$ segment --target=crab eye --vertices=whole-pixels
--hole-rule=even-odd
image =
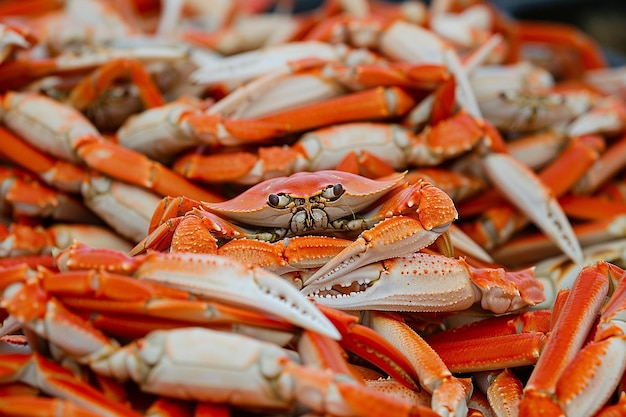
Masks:
[[[332,200],[339,198],[344,192],[345,191],[341,183],[336,184],[331,186],[329,186],[322,192],[321,196],[327,199]]]
[[[268,196],[268,204],[273,207],[278,208],[282,208],[286,207],[289,203],[290,199],[286,196],[282,194],[273,194],[273,193]]]

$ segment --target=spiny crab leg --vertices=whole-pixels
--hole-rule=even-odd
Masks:
[[[205,254],[152,252],[145,256],[129,257],[121,252],[92,249],[84,246],[74,245],[57,257],[57,263],[62,270],[75,268],[82,269],[101,266],[87,264],[87,260],[109,259],[116,262],[139,279],[154,281],[198,295],[243,308],[250,308],[266,314],[276,316],[297,325],[320,333],[335,339],[340,339],[339,333],[323,314],[290,284],[278,276],[261,268],[248,266],[227,257]]]
[[[457,378],[453,376],[436,352],[395,313],[374,312],[371,318],[371,327],[398,349],[407,353],[407,358],[411,363],[419,377],[421,383],[428,392],[432,393],[431,407],[440,415],[466,416],[468,411],[467,403],[472,390],[472,386],[468,379]]]
[[[317,307],[322,311],[342,334],[341,346],[348,351],[359,356],[380,368],[395,380],[411,390],[420,390],[419,380],[414,368],[407,358],[405,354],[390,343],[383,337],[369,327],[359,324],[359,317],[330,307],[318,302]]]
[[[500,314],[530,305],[534,305],[544,300],[541,283],[537,281],[529,270],[514,272],[506,272],[502,269],[485,268],[481,269],[472,268],[464,261],[423,253],[415,253],[406,256],[392,258],[364,266],[347,273],[328,275],[324,278],[313,282],[302,289],[303,294],[314,298],[318,303],[345,310],[365,309],[378,310],[430,312],[457,311],[469,308],[480,300],[482,308]]]
[[[568,416],[593,415],[610,397],[623,376],[626,369],[626,323],[623,315],[626,310],[626,275],[622,273],[619,283],[609,301],[604,307],[597,326],[593,340],[584,347],[564,371],[556,387],[556,395],[562,408]],[[572,383],[570,375],[580,375],[584,382],[579,384]]]

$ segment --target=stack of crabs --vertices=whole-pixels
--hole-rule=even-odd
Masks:
[[[0,414],[19,416],[251,415],[362,416],[609,416],[626,414],[626,274],[623,269],[626,246],[626,74],[624,68],[608,68],[597,44],[570,26],[511,20],[485,1],[464,0],[408,1],[394,4],[371,0],[327,0],[317,9],[294,15],[289,2],[242,0],[228,2],[75,0],[0,1],[0,286],[1,292]]]

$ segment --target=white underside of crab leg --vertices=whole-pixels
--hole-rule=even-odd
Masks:
[[[145,261],[134,274],[141,279],[159,282],[204,297],[258,311],[275,317],[279,317],[296,325],[319,333],[335,339],[340,339],[339,333],[326,317],[292,285],[273,273],[259,267],[250,267],[223,256],[189,253],[169,253],[156,256],[147,255]]]
[[[547,235],[551,238],[558,247],[571,259],[577,263],[581,263],[583,258],[581,247],[573,231],[570,223],[554,196],[541,182],[533,172],[507,154],[494,153],[486,155],[483,159],[486,172],[490,180],[507,199],[510,203],[514,205],[521,211]]]

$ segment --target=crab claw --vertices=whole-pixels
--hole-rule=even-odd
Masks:
[[[582,251],[579,243],[568,219],[554,196],[541,182],[533,172],[509,155],[501,153],[492,153],[483,158],[488,176],[500,192],[504,194],[508,201],[515,205],[531,220],[572,260],[578,264],[582,263],[583,257]]]
[[[421,180],[398,191],[381,206],[375,209],[371,218],[383,218],[371,228],[362,232],[356,240],[308,278],[304,284],[309,286],[312,282],[318,285],[332,281],[337,274],[345,274],[365,265],[386,259],[413,253],[431,244],[440,236],[447,231],[453,221],[457,219],[457,212],[450,197],[438,188],[427,182]]]
[[[196,294],[241,307],[253,309],[262,313],[279,317],[296,325],[319,333],[335,339],[340,339],[340,334],[325,316],[315,308],[314,304],[309,301],[290,284],[275,274],[258,267],[250,267],[223,256],[188,253],[161,253],[153,252],[146,255],[135,274],[138,278],[158,282]]]
[[[481,301],[482,307],[498,314],[516,310],[528,305],[533,305],[542,301],[541,284],[526,270],[519,273],[506,273],[501,269],[488,269],[474,270],[463,261],[422,253],[415,253],[407,256],[392,258],[356,269],[349,273],[334,276],[332,280],[321,282],[317,281],[303,288],[302,292],[309,297],[313,297],[318,303],[345,310],[361,309],[424,312],[435,312],[458,311],[470,308],[474,303]]]

